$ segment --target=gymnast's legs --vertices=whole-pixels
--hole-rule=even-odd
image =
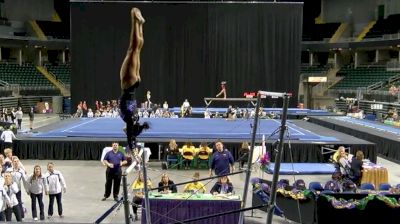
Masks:
[[[126,132],[128,143],[130,150],[134,149],[136,142],[136,138],[143,130],[148,128],[148,125],[145,121],[143,125],[139,125],[139,118],[137,112],[137,103],[135,97],[135,91],[138,87],[141,80],[140,73],[140,54],[144,41],[142,27],[145,21],[143,18],[139,9],[133,8],[131,11],[131,19],[132,24],[130,36],[130,41],[127,53],[121,67],[120,74],[121,88],[123,93],[120,99],[120,114],[126,125]]]

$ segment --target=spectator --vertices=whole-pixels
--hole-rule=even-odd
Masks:
[[[15,108],[12,108],[11,110],[11,114],[10,114],[13,125],[15,122],[16,116],[16,112]]]
[[[48,171],[45,175],[45,179],[47,183],[45,184],[46,190],[46,195],[49,195],[49,197],[48,218],[51,218],[53,214],[53,210],[54,200],[55,198],[57,201],[58,213],[61,219],[62,217],[63,219],[62,197],[62,193],[66,193],[66,188],[67,188],[65,180],[61,172],[57,170],[54,169],[54,163],[50,162],[47,166]]]
[[[212,194],[225,194],[232,193],[233,191],[233,186],[232,184],[227,177],[228,176],[221,176],[223,177],[219,177],[218,180],[213,187],[210,192]]]
[[[243,169],[244,163],[249,161],[248,160],[249,149],[250,151],[248,142],[244,141],[246,142],[242,142],[241,148],[239,150],[239,156],[240,160],[239,167],[241,169]]]
[[[206,110],[204,112],[204,118],[206,119],[210,119],[211,117],[211,113],[207,107]]]
[[[87,117],[89,118],[93,118],[94,116],[94,114],[91,108],[89,108],[88,111]]]
[[[134,214],[134,218],[136,222],[138,220],[137,209],[138,211],[138,206],[142,204],[143,199],[144,195],[143,191],[144,189],[144,178],[142,173],[139,173],[136,180],[133,182],[131,188],[134,194],[134,196],[132,200],[132,206]],[[150,180],[147,180],[147,185],[150,189],[152,186],[152,184]]]
[[[4,189],[4,183],[2,183],[0,187],[0,221],[3,222],[5,221],[5,210],[7,206],[7,203],[11,202],[10,201],[9,197],[8,197],[7,193]],[[2,182],[4,182],[4,180],[2,177]]]
[[[161,177],[161,181],[159,182],[158,189],[159,192],[168,193],[177,193],[177,188],[173,181],[169,179],[168,175],[165,172]]]
[[[169,109],[169,105],[168,105],[167,101],[164,101],[163,106],[163,110],[166,111]]]
[[[87,117],[87,114],[88,110],[86,101],[83,101],[82,108],[82,115],[83,117]]]
[[[170,159],[178,159],[179,152],[178,148],[178,144],[177,146],[175,139],[171,139],[169,143],[168,147],[166,147],[165,151],[166,159],[168,163],[168,166],[171,165],[168,161]]]
[[[31,131],[33,128],[34,114],[34,109],[35,108],[31,107],[28,116],[29,114],[29,125]]]
[[[199,172],[195,172],[193,176],[193,180],[194,182],[187,184],[184,187],[184,192],[196,192],[205,193],[206,191],[205,185],[200,182],[197,181],[200,179],[200,175]]]
[[[5,161],[4,155],[2,154],[0,154],[0,160],[1,170],[1,174],[3,174],[6,170],[12,166],[11,163],[12,162]],[[1,205],[0,207],[1,209]]]
[[[202,142],[199,147],[198,156],[200,160],[207,160],[209,159],[209,155],[212,153],[212,149],[209,148],[207,143],[206,142]]]
[[[17,127],[20,131],[22,128],[22,121],[23,115],[22,108],[20,107],[18,107],[18,109],[16,113],[15,114],[17,121],[18,127]]]
[[[213,153],[211,160],[211,166],[209,171],[209,175],[212,176],[212,170],[214,170],[215,174],[219,176],[220,175],[222,175],[227,174],[234,171],[234,160],[232,155],[226,148],[225,150],[223,144],[219,139],[215,144],[217,150]]]
[[[18,222],[22,221],[21,213],[24,212],[20,210],[20,208],[19,203],[17,199],[16,194],[19,190],[17,185],[13,180],[12,176],[10,172],[6,172],[4,175],[4,191],[7,192],[7,196],[9,201],[6,206],[5,212],[6,214],[6,221],[8,222],[12,221],[12,213],[14,213],[15,217]]]
[[[350,173],[350,164],[347,157],[346,153],[343,151],[341,151],[339,157],[338,163],[340,167],[340,170],[343,176],[348,176]]]
[[[21,217],[23,220],[24,216],[23,208],[22,195],[22,185],[26,186],[26,171],[22,168],[20,166],[20,161],[18,157],[14,156],[12,158],[12,167],[7,169],[6,172],[7,172],[11,173],[13,181],[17,186],[17,187],[14,192],[16,197],[18,201],[18,205],[20,208],[21,213]]]
[[[127,163],[126,159],[123,153],[119,151],[119,144],[115,142],[112,145],[112,150],[106,153],[103,162],[107,167],[106,172],[106,180],[104,198],[101,200],[104,201],[109,197],[111,193],[111,189],[112,185],[114,185],[113,192],[113,196],[115,201],[118,201],[118,197],[120,188],[121,177],[122,173],[121,167]]]
[[[25,187],[28,194],[31,198],[31,202],[32,216],[34,221],[38,221],[37,215],[36,204],[36,200],[38,201],[39,207],[39,211],[40,220],[44,220],[45,218],[44,214],[43,193],[45,190],[45,180],[42,175],[41,168],[39,165],[35,165],[34,168],[33,174],[28,177],[26,183],[26,187]]]
[[[194,158],[195,152],[195,148],[191,142],[188,142],[184,144],[181,150],[182,152],[182,156],[184,160],[184,165],[185,169],[190,169],[192,162]]]
[[[340,146],[334,154],[333,153],[332,160],[335,162],[339,162],[340,156],[342,153],[343,152],[345,152],[345,150],[344,146]]]
[[[5,131],[3,131],[0,137],[3,142],[4,140],[4,144],[5,148],[12,148],[13,146],[13,140],[16,139],[17,139],[13,132],[10,129],[10,127],[7,127]]]
[[[4,159],[5,163],[9,163],[9,167],[12,167],[13,158],[13,156],[14,158],[13,153],[11,148],[6,148],[5,150],[4,148],[5,161]],[[19,168],[24,169],[22,170],[26,170],[21,162],[19,160]]]
[[[362,168],[363,163],[364,155],[362,151],[357,151],[356,154],[355,158],[353,158],[350,165],[351,167],[352,175],[352,179],[354,183],[358,186],[360,186],[361,182],[362,175],[362,171],[363,167]]]

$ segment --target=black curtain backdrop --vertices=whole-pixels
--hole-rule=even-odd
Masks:
[[[91,2],[71,2],[71,36],[72,70],[71,84],[72,106],[85,99],[91,107],[96,99],[105,100],[118,98],[121,92],[120,88],[119,71],[128,46],[131,22],[130,9],[138,6],[146,20],[144,27],[144,45],[141,55],[141,70],[142,82],[137,95],[138,102],[144,102],[146,91],[151,90],[153,103],[161,103],[167,100],[170,106],[178,106],[187,98],[192,106],[204,106],[203,97],[215,97],[220,88],[220,81],[227,80],[227,97],[243,97],[243,92],[262,90],[285,92],[292,92],[294,96],[291,101],[291,107],[296,104],[299,81],[300,54],[301,50],[302,10],[303,5],[298,3],[176,3]]]

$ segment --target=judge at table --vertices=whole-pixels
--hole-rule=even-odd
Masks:
[[[223,194],[232,193],[233,191],[233,186],[232,184],[227,177],[228,176],[221,176],[223,177],[219,177],[218,180],[213,187],[210,192],[210,193],[215,195],[216,194]]]

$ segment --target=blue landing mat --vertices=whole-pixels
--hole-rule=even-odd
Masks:
[[[317,174],[332,174],[335,170],[334,165],[329,163],[281,163],[280,171],[279,174],[284,175],[298,175]],[[274,163],[270,163],[268,167],[264,171],[269,174],[273,174],[275,165]]]
[[[374,129],[379,131],[386,132],[400,136],[400,128],[384,124],[376,121],[372,121],[363,119],[359,119],[346,116],[340,116],[338,117],[330,117],[330,118],[353,124],[359,125],[364,127]]]
[[[142,133],[139,138],[166,139],[188,139],[192,141],[206,139],[232,139],[247,140],[251,139],[251,135],[253,120],[238,119],[233,121],[224,119],[183,118],[182,118],[151,118],[147,119],[141,119],[140,122],[146,121],[150,123],[150,128]],[[83,118],[78,122],[67,126],[61,129],[57,129],[49,132],[36,134],[32,137],[44,138],[65,137],[77,137],[100,138],[104,137],[111,138],[125,138],[125,133],[123,132],[124,122],[118,118]],[[290,132],[290,139],[297,140],[323,142],[335,142],[340,140],[333,137],[321,136],[310,131],[302,128],[288,121],[288,125]],[[262,135],[269,136],[280,126],[280,120],[260,120],[257,134],[257,138],[261,139]],[[278,133],[277,133],[268,139],[278,139]]]

